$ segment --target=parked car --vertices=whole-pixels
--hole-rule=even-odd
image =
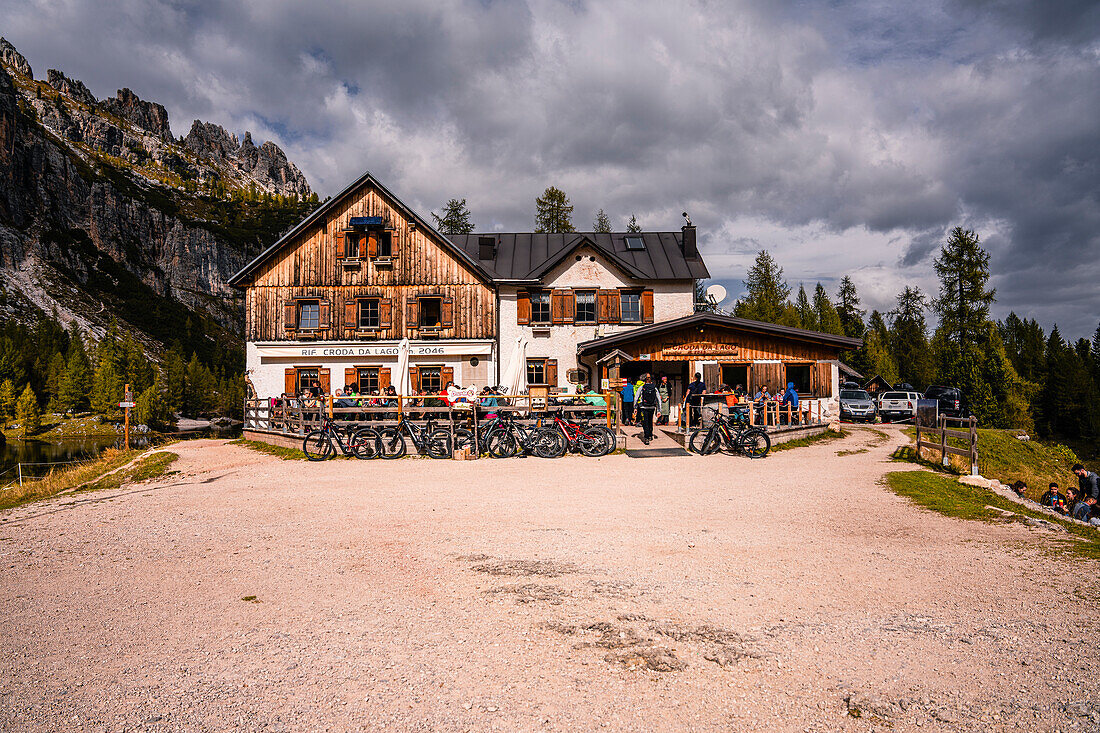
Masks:
[[[966,416],[968,410],[964,402],[962,393],[958,388],[945,386],[930,386],[925,393],[924,398],[937,400],[939,414],[960,418]]]
[[[845,389],[840,391],[840,412],[841,420],[847,420],[853,422],[863,421],[868,422],[874,422],[877,412],[874,401],[867,392],[861,389]]]
[[[916,415],[917,407],[917,401],[923,397],[918,392],[898,391],[888,391],[883,393],[879,399],[878,412],[884,422],[912,419]]]

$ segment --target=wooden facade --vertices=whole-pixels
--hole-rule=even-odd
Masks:
[[[496,337],[495,293],[491,283],[447,243],[402,213],[402,208],[367,181],[359,189],[351,191],[309,226],[264,259],[246,283],[246,340],[253,342],[296,340],[343,341],[410,339],[492,339]],[[369,300],[379,310],[378,325],[362,329],[358,317],[359,300]],[[318,303],[317,324],[304,329],[297,321],[298,304],[305,301]],[[438,327],[421,328],[418,320],[421,304],[439,309]],[[381,223],[352,227],[352,217],[376,217]],[[425,304],[421,299],[439,300]]]

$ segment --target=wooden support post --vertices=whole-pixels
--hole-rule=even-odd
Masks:
[[[969,421],[970,433],[970,451],[971,475],[978,475],[977,435],[976,428],[976,417],[971,416]]]
[[[791,404],[788,400],[786,407],[787,407],[787,422],[788,426],[792,425],[792,417]]]
[[[128,452],[130,448],[130,401],[132,396],[131,391],[130,384],[126,384],[124,390],[124,400],[126,404],[124,411],[124,418],[125,448]]]
[[[921,424],[919,419],[915,421],[916,441],[916,451],[918,460],[921,456]]]
[[[940,416],[940,422],[941,464],[945,467],[949,467],[949,461],[946,443],[947,439],[946,430],[946,417]]]

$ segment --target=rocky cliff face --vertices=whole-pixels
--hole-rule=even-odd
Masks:
[[[35,309],[54,311],[63,322],[76,321],[98,333],[114,317],[140,334],[146,342],[166,344],[177,338],[200,353],[212,343],[231,341],[242,325],[240,294],[226,285],[227,279],[272,240],[316,206],[305,179],[274,143],[254,147],[249,135],[241,145],[220,126],[197,122],[182,144],[171,137],[166,110],[123,89],[115,99],[99,103],[83,84],[51,69],[45,83],[34,80],[25,59],[0,38],[0,170],[9,173],[0,177],[0,285],[6,317],[29,315]]]

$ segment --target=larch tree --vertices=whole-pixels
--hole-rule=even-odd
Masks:
[[[837,295],[837,312],[844,330],[844,335],[854,338],[862,338],[865,328],[863,317],[866,311],[860,307],[860,299],[855,286],[850,276],[846,275],[841,279]]]
[[[843,335],[843,328],[839,316],[828,295],[821,283],[816,283],[813,307],[817,324],[817,331],[838,335]]]
[[[14,416],[17,402],[17,398],[14,385],[11,379],[5,379],[0,385],[0,425],[6,425],[11,419]]]
[[[809,330],[818,330],[818,322],[816,313],[810,303],[809,299],[805,290],[804,285],[800,284],[799,291],[796,300],[795,306],[799,313],[800,327]]]
[[[925,314],[927,306],[927,299],[919,287],[906,286],[896,299],[896,306],[889,314],[892,318],[890,333],[890,347],[898,365],[899,379],[921,389],[927,388],[932,380],[932,361],[928,338]]]
[[[946,339],[962,346],[975,343],[980,340],[989,319],[989,308],[995,300],[995,291],[986,288],[989,277],[989,255],[980,245],[979,237],[973,231],[955,227],[934,263],[935,270],[940,280],[939,296],[933,301],[933,308],[940,317],[940,327]]]
[[[626,227],[626,232],[631,233],[638,233],[642,231],[642,228],[637,221],[636,216],[632,214],[628,223]]]
[[[783,279],[783,270],[766,250],[760,250],[753,266],[749,270],[747,279],[743,281],[746,288],[746,294],[738,303],[735,310],[736,315],[748,319],[772,323],[782,323],[788,311],[790,288]],[[797,311],[791,309],[797,319]]]
[[[565,233],[575,231],[572,221],[572,215],[574,208],[564,191],[550,185],[536,200],[535,231],[539,233]]]
[[[593,223],[593,232],[600,233],[608,233],[612,232],[610,219],[602,208],[598,210]]]
[[[461,199],[450,199],[444,206],[441,214],[431,213],[437,228],[442,234],[469,234],[473,232],[473,225],[471,221],[471,213],[467,207],[466,198]]]
[[[16,419],[20,424],[22,436],[26,437],[36,434],[41,426],[41,417],[36,396],[34,392],[28,384],[19,398],[16,407]]]

